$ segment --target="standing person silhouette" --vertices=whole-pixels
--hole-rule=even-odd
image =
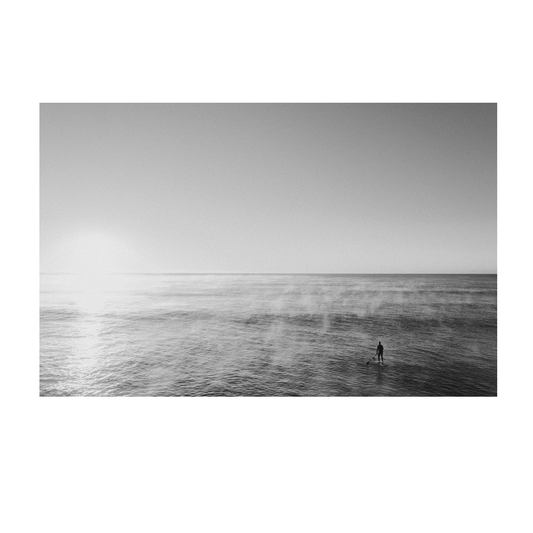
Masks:
[[[378,356],[378,362],[379,362],[381,358],[381,361],[383,364],[383,353],[384,349],[382,344],[380,343],[382,342],[378,342],[378,345],[376,349],[376,353]]]

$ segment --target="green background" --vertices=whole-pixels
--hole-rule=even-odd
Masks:
[[[8,2],[0,8],[2,51],[1,95],[3,232],[3,306],[4,342],[2,375],[4,513],[1,520],[7,531],[350,531],[521,531],[527,528],[531,472],[529,420],[524,415],[512,418],[361,418],[50,418],[16,417],[16,178],[16,87],[18,83],[148,82],[209,83],[517,82],[518,146],[525,142],[525,125],[531,116],[530,91],[530,18],[518,7],[524,3],[458,2],[145,2]],[[530,185],[519,182],[522,202],[530,195]],[[530,291],[524,286],[521,296],[524,301]]]

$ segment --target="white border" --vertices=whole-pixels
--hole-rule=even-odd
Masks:
[[[32,85],[19,86],[19,336],[19,415],[36,415],[264,415],[342,416],[349,415],[424,415],[454,416],[459,415],[516,415],[516,87],[512,85],[154,85]],[[429,102],[496,102],[498,106],[498,396],[489,398],[385,398],[381,397],[327,398],[53,398],[39,397],[39,104],[45,102],[114,102],[118,103],[155,102],[367,102]]]

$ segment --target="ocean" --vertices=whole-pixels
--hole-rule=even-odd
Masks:
[[[40,301],[40,396],[497,396],[497,275],[254,275],[131,274],[102,276],[42,274]],[[379,341],[384,345],[384,365],[372,359]]]

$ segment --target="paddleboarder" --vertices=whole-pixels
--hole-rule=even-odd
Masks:
[[[384,349],[382,344],[380,343],[382,342],[378,342],[378,345],[376,349],[376,353],[378,356],[378,362],[379,362],[381,358],[381,361],[383,364],[383,353]]]

